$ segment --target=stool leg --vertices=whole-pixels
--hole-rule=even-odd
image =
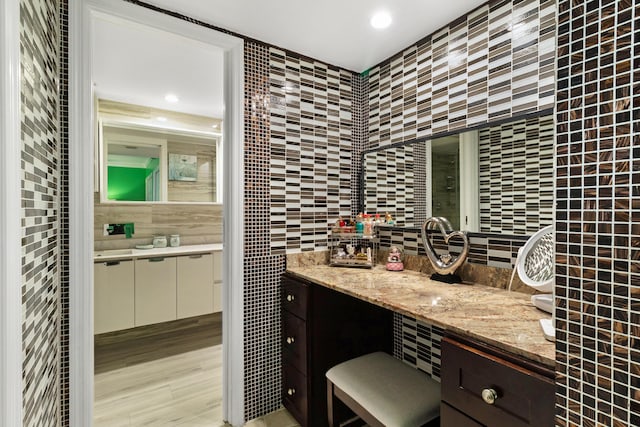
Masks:
[[[334,420],[335,416],[334,405],[334,400],[333,383],[327,379],[327,406],[328,412],[327,410],[328,427],[334,427]]]

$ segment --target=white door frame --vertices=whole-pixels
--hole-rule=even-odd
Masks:
[[[243,211],[244,183],[243,151],[244,137],[244,43],[241,39],[123,1],[103,0],[69,0],[69,13],[69,139],[70,291],[70,419],[72,427],[92,426],[93,398],[93,286],[93,251],[94,131],[91,74],[91,17],[97,13],[103,13],[175,33],[217,46],[225,51],[224,90],[225,104],[224,127],[225,142],[224,161],[227,177],[224,182],[223,321],[223,417],[236,427],[244,423],[243,309],[243,251],[244,215]]]
[[[22,308],[21,289],[22,285],[21,262],[21,182],[20,161],[21,157],[20,76],[20,27],[19,0],[0,0],[0,245],[0,423],[1,427],[19,426],[23,424],[22,394]]]

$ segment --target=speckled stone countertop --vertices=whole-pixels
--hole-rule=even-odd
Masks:
[[[529,295],[481,285],[449,284],[433,281],[426,275],[415,271],[387,272],[382,265],[371,269],[342,268],[319,265],[317,266],[291,267],[286,271],[298,277],[409,316],[458,334],[478,340],[550,367],[555,367],[555,345],[544,338],[539,322],[540,318],[552,317],[532,306]]]

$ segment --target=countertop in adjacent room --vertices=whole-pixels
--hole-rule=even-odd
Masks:
[[[189,245],[174,247],[144,249],[118,249],[98,251],[94,251],[94,262],[111,261],[138,258],[144,258],[166,256],[176,256],[212,252],[223,250],[223,244],[219,243],[211,244]]]
[[[343,268],[321,265],[288,268],[287,272],[317,284],[375,304],[469,338],[476,339],[511,353],[553,368],[555,364],[555,344],[545,340],[538,319],[551,319],[550,315],[537,309],[531,304],[529,295],[476,284],[447,284],[431,280],[427,275],[415,271],[389,272],[382,266],[377,266],[372,269]]]

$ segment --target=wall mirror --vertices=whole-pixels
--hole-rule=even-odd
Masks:
[[[554,119],[551,110],[538,113],[489,124],[472,129],[381,147],[363,152],[361,182],[361,210],[367,212],[391,213],[395,217],[397,226],[418,227],[430,216],[446,216],[455,228],[472,232],[518,235],[530,235],[553,221],[553,167]]]
[[[212,135],[204,135],[181,131],[133,125],[128,123],[100,121],[101,154],[100,187],[101,202],[180,202],[217,203],[221,202],[221,173],[220,138]]]

